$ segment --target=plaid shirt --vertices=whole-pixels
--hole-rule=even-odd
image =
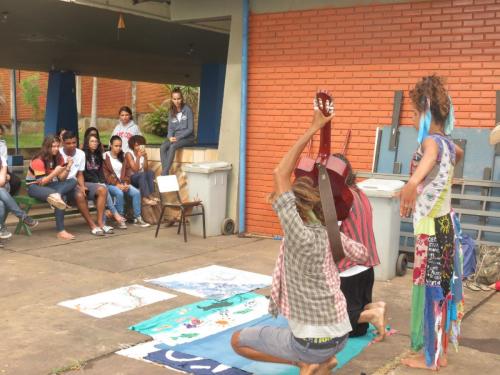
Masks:
[[[338,270],[334,263],[329,244],[326,228],[320,224],[305,225],[299,215],[296,207],[294,194],[290,191],[282,194],[274,201],[273,208],[277,213],[284,231],[284,238],[273,274],[269,311],[274,317],[280,313],[286,317],[300,323],[319,326],[337,324],[348,320],[345,297],[340,290],[340,279]],[[364,263],[368,256],[365,246],[350,239],[341,232],[341,238],[346,256],[358,263]]]

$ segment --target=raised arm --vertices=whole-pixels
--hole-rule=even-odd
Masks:
[[[332,113],[326,118],[319,109],[315,105],[314,113],[311,125],[307,130],[284,156],[278,165],[274,170],[273,174],[274,178],[274,191],[276,197],[291,189],[291,177],[297,162],[297,161],[305,147],[315,133],[323,127],[327,123],[332,120],[334,113]]]

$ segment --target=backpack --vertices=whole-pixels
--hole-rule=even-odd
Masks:
[[[494,283],[500,279],[500,246],[489,246],[483,245],[480,247],[478,267],[477,269],[476,278],[477,282],[487,285]]]
[[[144,221],[152,225],[157,225],[161,214],[161,205],[159,204],[154,205],[154,206],[142,204],[141,211],[141,215]]]

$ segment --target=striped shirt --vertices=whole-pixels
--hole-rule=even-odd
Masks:
[[[348,217],[341,224],[340,231],[350,238],[362,244],[367,248],[368,254],[368,258],[366,262],[360,263],[355,262],[347,258],[342,259],[337,266],[340,272],[342,272],[357,265],[368,267],[373,267],[381,263],[378,256],[373,229],[372,207],[366,195],[361,190],[350,188],[353,195],[353,205]]]
[[[273,203],[273,208],[277,214],[284,232],[284,238],[273,274],[269,312],[275,316],[280,313],[294,322],[318,326],[325,325],[344,325],[348,318],[345,299],[340,289],[340,279],[338,270],[333,261],[328,239],[326,228],[320,224],[304,224],[298,213],[293,192],[289,191],[280,195]],[[367,254],[365,246],[350,239],[341,232],[341,238],[346,256],[357,262],[366,262]]]

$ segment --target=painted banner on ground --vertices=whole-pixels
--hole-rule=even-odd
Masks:
[[[239,294],[270,286],[272,281],[271,276],[215,265],[189,271],[170,275],[158,278],[145,280],[156,285],[199,297],[221,300]]]

